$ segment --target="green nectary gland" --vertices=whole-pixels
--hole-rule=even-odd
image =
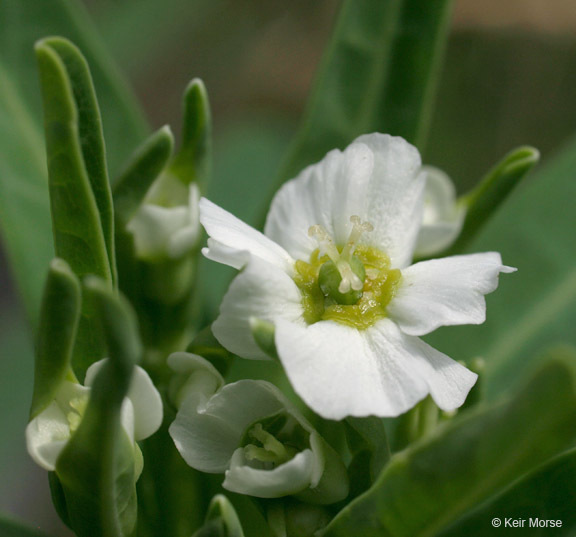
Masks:
[[[373,325],[377,320],[386,317],[386,308],[395,293],[401,278],[401,273],[399,269],[391,269],[389,257],[375,248],[358,245],[353,254],[363,263],[366,273],[366,277],[360,298],[355,304],[344,304],[336,303],[333,298],[324,294],[318,282],[319,274],[322,266],[330,259],[326,256],[319,257],[319,252],[315,249],[310,258],[310,262],[298,260],[295,265],[296,273],[294,280],[302,294],[302,303],[304,311],[304,320],[310,325],[322,320],[332,320],[359,329],[365,329]]]

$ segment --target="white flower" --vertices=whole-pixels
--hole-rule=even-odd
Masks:
[[[155,198],[147,198],[127,225],[127,229],[133,234],[137,256],[142,259],[153,261],[166,258],[175,259],[181,257],[190,251],[196,246],[200,233],[200,228],[198,218],[198,207],[199,191],[197,186],[193,183],[188,186],[187,205],[170,205],[166,206],[154,202]],[[185,188],[182,184],[178,188]]]
[[[105,360],[101,360],[88,367],[84,386],[68,380],[63,381],[50,405],[31,420],[26,429],[26,437],[28,452],[35,462],[48,471],[54,471],[58,457],[81,422],[88,403],[92,384],[97,373],[102,366]],[[122,424],[132,442],[142,440],[153,434],[161,424],[163,415],[161,398],[146,371],[138,366],[135,366],[128,394],[123,403],[121,412]],[[141,470],[141,460],[137,459],[136,479],[139,475]]]
[[[256,318],[274,324],[276,351],[296,392],[314,410],[325,418],[341,419],[347,416],[395,416],[405,412],[429,393],[443,411],[460,407],[478,376],[417,338],[445,325],[478,324],[485,320],[485,295],[497,288],[499,273],[516,270],[502,265],[500,255],[494,252],[450,257],[410,265],[422,220],[425,179],[418,151],[401,138],[378,134],[361,136],[343,152],[334,149],[320,162],[305,169],[297,178],[286,183],[274,197],[263,235],[205,199],[200,200],[200,220],[210,236],[204,254],[211,259],[242,270],[232,283],[213,327],[214,336],[229,350],[245,358],[266,359],[250,332],[251,319]]]
[[[443,251],[455,241],[461,231],[466,211],[465,206],[457,202],[455,188],[449,177],[440,169],[430,166],[426,166],[422,169],[426,172],[426,185],[424,195],[424,202],[422,226],[418,235],[414,254],[418,257],[430,256]]]
[[[242,380],[222,387],[222,378],[211,365],[199,356],[185,353],[175,353],[169,357],[169,365],[179,373],[181,388],[175,392],[176,400],[180,401],[177,416],[169,430],[177,448],[186,462],[195,469],[209,473],[225,473],[223,487],[230,491],[265,498],[271,498],[294,495],[315,503],[331,503],[343,499],[348,494],[348,482],[345,469],[337,454],[330,448],[301,414],[282,394],[276,387],[266,381]]]

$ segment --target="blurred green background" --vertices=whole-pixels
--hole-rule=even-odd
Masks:
[[[204,79],[212,102],[215,124],[215,174],[209,195],[211,199],[248,222],[258,222],[266,208],[262,205],[274,189],[274,177],[303,110],[313,76],[340,3],[334,0],[280,2],[276,0],[85,0],[80,18],[89,17],[94,25],[90,38],[101,54],[111,55],[135,92],[153,128],[168,123],[179,132],[181,92],[192,76]],[[516,145],[529,144],[541,149],[544,163],[576,133],[576,10],[571,0],[484,0],[455,0],[453,26],[424,160],[445,169],[454,179],[461,193],[471,187],[499,158]],[[27,457],[23,435],[32,390],[32,343],[25,316],[16,296],[5,257],[1,260],[0,330],[0,464],[0,511],[22,518],[54,535],[67,536],[51,507],[45,472],[36,468]],[[38,121],[41,116],[39,85],[25,86],[30,116]],[[1,44],[7,45],[15,28],[7,28],[5,20],[14,21],[9,1],[0,7]],[[113,138],[106,129],[113,119],[103,116],[113,173],[121,165],[122,155],[113,154]],[[34,41],[46,25],[35,19],[18,21]],[[229,273],[220,270],[205,292],[222,293]],[[35,67],[32,47],[18,65],[30,76]],[[46,17],[55,16],[59,2],[45,1]],[[538,222],[543,231],[552,223],[545,220]]]

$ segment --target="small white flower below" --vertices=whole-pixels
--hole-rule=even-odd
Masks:
[[[105,359],[91,365],[86,374],[85,386],[65,380],[60,386],[53,400],[48,407],[31,420],[26,429],[26,437],[28,452],[36,463],[48,471],[54,471],[60,454],[69,440],[80,425],[90,397],[90,388],[97,373],[102,366]],[[128,394],[123,403],[122,410],[122,424],[132,442],[142,440],[154,433],[161,425],[163,414],[161,397],[147,373],[140,366],[135,366]]]

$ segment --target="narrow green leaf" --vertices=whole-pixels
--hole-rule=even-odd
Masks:
[[[342,510],[328,527],[323,537],[359,535],[366,537],[434,536],[464,515],[468,511],[499,492],[510,483],[535,467],[573,445],[576,435],[573,425],[576,418],[576,353],[572,350],[556,351],[512,400],[467,414],[437,429],[435,434],[394,456],[373,487]]]
[[[492,531],[494,517],[498,517],[502,528],[512,532],[516,528],[508,529],[505,525],[505,519],[523,522],[520,530],[523,536],[574,535],[576,531],[576,498],[574,494],[574,484],[576,480],[576,450],[572,449],[527,475],[508,489],[502,494],[440,534],[443,537],[483,537]],[[554,521],[557,526],[549,527],[541,525],[545,520]]]
[[[172,155],[174,140],[170,127],[164,126],[148,138],[136,151],[117,179],[114,189],[114,206],[117,216],[121,219],[120,227],[130,220],[142,202],[148,190],[154,181],[166,167]]]
[[[78,428],[58,458],[56,472],[64,492],[69,523],[79,537],[126,537],[134,535],[137,515],[135,479],[135,457],[139,456],[136,448],[121,424],[121,407],[129,387],[133,366],[141,354],[141,346],[137,332],[135,317],[128,304],[120,297],[113,295],[105,281],[91,276],[86,282],[85,290],[94,302],[102,323],[108,349],[109,360],[105,362],[95,379],[86,411]]]
[[[211,163],[212,131],[210,107],[206,90],[203,83],[200,79],[193,79],[189,84],[184,93],[183,110],[182,141],[179,149],[170,168],[173,174],[177,176],[185,185],[195,182],[200,186],[201,190],[205,191],[211,172]]]
[[[42,40],[42,46],[50,48],[57,53],[65,67],[72,91],[77,113],[77,135],[84,165],[97,206],[113,281],[116,279],[115,268],[114,237],[114,220],[112,198],[109,183],[100,111],[87,62],[76,46],[66,39],[56,37]]]
[[[46,141],[50,196],[55,248],[58,256],[65,259],[79,278],[89,274],[96,275],[113,284],[115,280],[115,261],[108,255],[114,244],[107,239],[113,229],[110,221],[109,190],[106,177],[99,168],[105,164],[97,160],[89,166],[87,162],[92,159],[89,153],[84,151],[82,139],[95,137],[101,141],[101,132],[94,125],[99,110],[84,111],[96,105],[85,64],[78,51],[57,37],[37,42],[36,51],[40,72],[44,100]],[[81,319],[76,342],[72,364],[80,378],[89,365],[104,356],[104,344],[99,329],[93,321],[94,315],[90,304],[83,300]],[[95,128],[90,137],[83,131]],[[90,178],[92,171],[101,177]],[[64,59],[61,50],[65,50]]]
[[[54,398],[54,394],[67,376],[73,376],[70,365],[70,361],[80,314],[81,301],[79,281],[64,260],[54,259],[51,263],[46,282],[40,317],[40,322],[36,344],[36,355],[34,379],[34,389],[30,415],[31,419],[46,408]]]
[[[111,213],[102,198],[110,198],[100,192],[108,189],[106,177],[93,176],[93,172],[101,174],[100,166],[106,166],[85,152],[83,138],[98,139],[99,145],[103,144],[99,128],[94,132],[94,117],[99,115],[98,109],[84,110],[96,107],[91,80],[85,80],[86,72],[75,73],[78,68],[75,64],[70,70],[69,63],[82,63],[83,69],[87,69],[79,52],[68,43],[58,38],[51,38],[39,42],[36,47],[43,92],[46,142],[52,215],[56,253],[68,262],[79,277],[89,274],[97,275],[109,281],[114,281],[109,252],[109,236],[112,229],[110,221]],[[102,156],[96,148],[97,157]],[[66,49],[63,58],[62,49]],[[101,183],[106,180],[106,187]]]
[[[0,535],[3,537],[47,537],[46,534],[35,529],[25,526],[19,522],[0,516]]]
[[[330,45],[324,58],[302,126],[281,173],[282,181],[294,176],[306,166],[320,160],[330,149],[343,148],[359,135],[376,131],[404,137],[421,148],[424,140],[441,59],[443,54],[451,2],[447,0],[431,2],[427,0],[399,0],[393,1],[371,0],[358,1],[346,0],[343,4]]]
[[[538,162],[540,157],[539,151],[531,147],[521,147],[507,154],[481,181],[471,192],[462,197],[459,201],[468,208],[462,230],[458,238],[448,251],[438,256],[453,255],[462,251],[471,241],[487,221]]]

